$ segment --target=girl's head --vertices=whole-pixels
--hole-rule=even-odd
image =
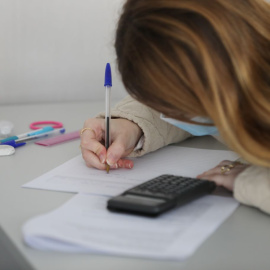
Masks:
[[[120,18],[116,35],[115,45],[119,70],[124,84],[128,92],[136,99],[169,117],[188,122],[195,116],[203,116],[211,118],[218,128],[221,135],[230,147],[252,163],[270,167],[270,15],[270,4],[260,0],[127,0]]]

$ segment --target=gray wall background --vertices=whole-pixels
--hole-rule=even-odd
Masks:
[[[99,100],[104,99],[104,72],[106,63],[111,62],[113,73],[113,87],[112,98],[119,99],[126,95],[115,68],[114,35],[116,25],[124,0],[0,0],[0,104],[34,103],[91,100]]]

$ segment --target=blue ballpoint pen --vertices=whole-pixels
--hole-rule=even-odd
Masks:
[[[112,83],[111,68],[109,63],[107,63],[105,71],[105,84],[104,82],[105,90],[105,104],[106,102],[105,111],[105,145],[107,151],[111,143],[110,132],[110,120],[111,116],[110,107],[110,99]],[[106,172],[109,173],[110,167],[108,163],[106,163]]]

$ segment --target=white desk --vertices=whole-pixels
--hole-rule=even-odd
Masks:
[[[26,146],[18,148],[14,156],[0,157],[0,225],[11,241],[26,260],[32,265],[35,270],[86,270],[90,269],[107,270],[119,270],[124,269],[135,270],[198,270],[227,270],[270,269],[270,258],[269,254],[270,246],[270,217],[256,209],[244,206],[240,206],[222,225],[210,238],[206,240],[193,256],[184,262],[162,261],[83,254],[70,254],[38,251],[25,246],[22,240],[21,228],[24,222],[36,215],[50,211],[58,207],[71,198],[74,194],[41,190],[23,189],[21,185],[56,167],[80,153],[79,140],[50,147],[39,146],[29,142]],[[0,107],[0,120],[11,120],[15,125],[14,133],[22,133],[28,130],[28,123],[39,120],[54,120],[63,122],[68,133],[82,128],[84,120],[97,114],[104,106],[104,102],[84,103],[53,104],[33,105],[5,106]],[[224,146],[210,137],[195,138],[185,141],[181,145],[197,148],[226,149]],[[3,240],[0,245],[7,247],[8,243]]]

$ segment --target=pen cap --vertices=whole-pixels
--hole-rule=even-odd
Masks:
[[[13,140],[0,144],[3,145],[7,145],[11,146],[15,148],[22,146],[26,144],[25,142],[18,143],[17,144],[15,140]]]
[[[104,86],[112,86],[112,80],[111,71],[111,67],[109,63],[106,64],[105,75],[105,79]]]

